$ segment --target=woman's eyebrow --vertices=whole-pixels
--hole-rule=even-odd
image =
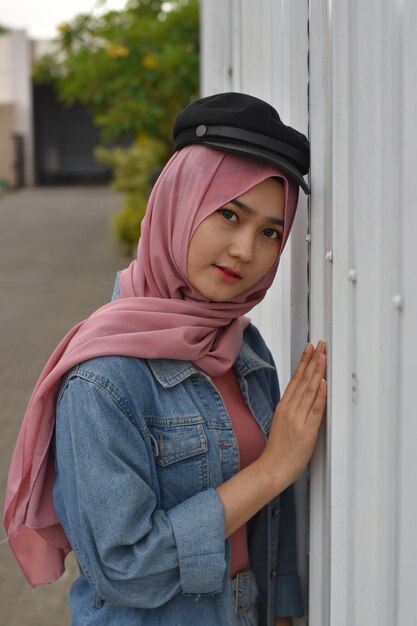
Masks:
[[[249,214],[255,214],[256,212],[255,210],[236,199],[232,200],[228,202],[236,206],[245,212]],[[266,219],[268,223],[272,223],[277,225],[284,226],[284,220],[272,217],[271,217],[266,218]]]

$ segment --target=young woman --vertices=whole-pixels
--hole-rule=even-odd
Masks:
[[[135,261],[117,277],[113,300],[76,327],[63,339],[46,365],[32,396],[12,461],[6,505],[5,524],[11,546],[32,585],[53,581],[62,573],[64,556],[73,548],[81,570],[70,597],[73,624],[117,626],[247,625],[286,626],[303,611],[296,567],[295,522],[292,483],[301,475],[313,451],[326,403],[325,344],[308,345],[281,400],[273,360],[258,331],[244,315],[263,298],[274,277],[294,218],[305,162],[307,142],[303,136],[283,124],[275,110],[262,101],[243,94],[222,94],[194,102],[178,117],[174,130],[177,150],[160,175],[151,194]]]

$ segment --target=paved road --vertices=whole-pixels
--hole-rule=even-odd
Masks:
[[[8,465],[23,415],[32,390],[45,362],[60,339],[71,327],[110,299],[115,271],[125,266],[127,262],[113,244],[109,230],[109,219],[120,203],[120,198],[104,187],[72,187],[68,188],[34,188],[10,194],[0,199],[0,477],[0,495],[2,503]],[[0,544],[0,626],[69,626],[70,620],[67,604],[67,595],[70,584],[76,574],[76,566],[71,554],[67,561],[67,573],[56,583],[33,591],[22,574],[6,543]],[[0,539],[5,538],[2,530]]]

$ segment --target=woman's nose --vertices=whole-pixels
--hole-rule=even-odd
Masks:
[[[254,241],[253,234],[241,232],[234,237],[230,245],[229,252],[231,256],[240,260],[245,263],[249,262],[253,259],[254,251]]]

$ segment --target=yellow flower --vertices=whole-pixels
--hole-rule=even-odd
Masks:
[[[61,23],[57,25],[57,30],[62,34],[64,34],[70,30],[70,25],[69,27],[68,23]]]
[[[111,43],[107,45],[106,50],[107,55],[112,58],[121,58],[126,57],[129,55],[129,51],[125,46]]]
[[[152,70],[157,68],[159,64],[158,63],[157,59],[152,55],[147,55],[143,60],[143,64],[145,68]]]
[[[136,144],[142,146],[146,145],[149,141],[149,137],[143,132],[139,134],[136,139]]]

